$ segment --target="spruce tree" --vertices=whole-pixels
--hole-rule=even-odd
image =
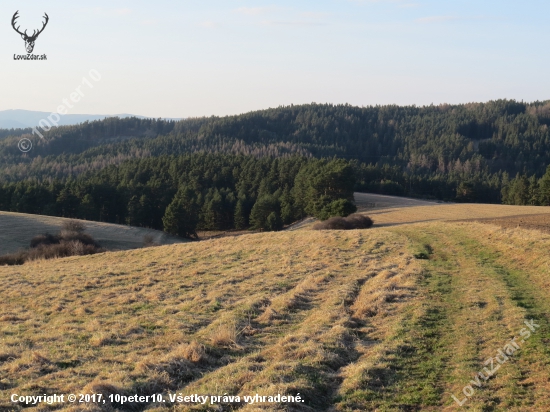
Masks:
[[[167,208],[163,218],[164,230],[168,233],[188,238],[197,238],[196,229],[198,222],[198,208],[194,200],[194,194],[192,190],[188,188],[179,190],[173,200]]]

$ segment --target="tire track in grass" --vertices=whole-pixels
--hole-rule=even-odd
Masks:
[[[260,316],[253,319],[253,325],[264,330],[251,354],[247,352],[233,362],[182,388],[187,393],[214,393],[225,392],[243,395],[254,393],[267,394],[283,393],[292,394],[299,393],[306,398],[304,404],[295,406],[295,410],[324,410],[331,405],[332,388],[340,380],[334,373],[341,365],[355,361],[356,354],[349,350],[354,339],[354,327],[344,306],[355,283],[368,281],[376,271],[381,271],[393,266],[394,256],[400,245],[394,246],[396,235],[387,233],[365,237],[360,232],[349,234],[336,232],[333,237],[338,243],[330,246],[337,254],[337,264],[329,270],[323,269],[306,277],[295,287],[287,292],[271,299],[271,303]],[[240,407],[256,409],[256,405],[233,405],[234,410]],[[272,410],[264,405],[261,409]]]
[[[333,399],[334,407],[328,410],[373,410],[371,399],[378,388],[383,387],[385,379],[391,375],[391,371],[386,370],[382,364],[387,341],[402,322],[410,302],[417,299],[416,281],[419,275],[420,267],[410,254],[396,251],[406,248],[407,239],[400,235],[399,246],[385,264],[381,265],[371,278],[357,285],[354,292],[346,299],[350,330],[356,337],[350,350],[356,352],[356,359],[340,368],[337,375],[342,382],[334,389]]]
[[[499,411],[550,410],[548,402],[548,350],[544,343],[544,337],[549,335],[541,321],[541,330],[531,336],[518,352],[511,356],[501,365],[495,360],[499,349],[503,349],[525,326],[524,319],[545,319],[546,310],[542,305],[544,294],[531,284],[522,272],[509,267],[509,263],[502,259],[490,244],[483,244],[473,239],[478,233],[474,230],[457,230],[455,226],[446,224],[420,228],[424,235],[409,232],[410,236],[419,240],[431,229],[441,247],[445,247],[446,257],[438,256],[437,249],[426,266],[433,275],[439,263],[453,264],[450,254],[456,259],[455,264],[458,269],[453,279],[453,289],[448,297],[450,319],[455,337],[447,341],[449,346],[443,346],[443,351],[453,353],[444,366],[454,371],[443,371],[445,394],[442,406],[450,410],[460,409],[456,403],[446,401],[445,397],[453,393],[463,403],[462,410]],[[493,358],[494,364],[500,367],[487,382],[479,372],[485,371],[485,361]]]
[[[424,278],[419,282],[424,292],[425,299],[420,308],[413,310],[410,323],[404,325],[399,338],[407,342],[409,351],[396,361],[402,365],[401,377],[403,382],[398,386],[401,410],[439,410],[446,399],[446,382],[454,378],[449,372],[448,366],[452,364],[455,372],[463,370],[465,365],[471,362],[473,356],[478,350],[476,343],[464,338],[472,332],[465,333],[465,325],[460,323],[457,315],[462,305],[457,300],[457,291],[464,287],[460,281],[461,264],[451,242],[443,236],[428,231],[422,232],[411,231],[406,234],[411,241],[416,256],[424,258]],[[455,379],[461,373],[455,373]]]
[[[445,324],[449,313],[446,302],[452,289],[450,285],[452,280],[448,273],[439,271],[425,270],[416,283],[423,296],[416,300],[404,310],[397,326],[393,326],[386,338],[359,360],[353,374],[344,381],[343,386],[355,389],[341,392],[336,410],[404,410],[408,411],[431,410],[439,410],[442,388],[439,384],[444,363],[448,356],[442,349],[447,346],[447,341]],[[405,233],[412,243],[419,243],[411,240],[410,234]]]
[[[514,254],[505,255],[487,241],[487,237],[481,237],[478,233],[472,237],[472,231],[460,228],[455,228],[455,232],[465,239],[464,244],[465,249],[487,273],[494,277],[496,281],[503,282],[509,291],[510,298],[526,320],[532,319],[540,326],[525,342],[521,342],[521,349],[504,364],[494,378],[497,382],[502,381],[502,385],[496,392],[500,402],[497,410],[522,410],[546,411],[550,410],[550,400],[548,394],[550,370],[550,349],[548,345],[550,330],[548,319],[550,306],[548,302],[548,290],[532,281],[528,271],[522,270],[513,262]],[[519,330],[526,326],[520,321],[514,331],[513,337],[519,336]],[[522,248],[518,248],[514,251],[518,254],[525,253]],[[513,244],[512,238],[508,245]]]
[[[521,314],[513,304],[505,284],[497,281],[483,270],[466,255],[460,239],[447,233],[446,228],[435,225],[424,225],[420,227],[402,227],[394,230],[407,236],[418,257],[425,258],[425,271],[419,285],[424,297],[420,303],[411,307],[398,332],[385,344],[386,350],[380,361],[380,370],[370,370],[362,395],[369,401],[370,409],[389,410],[453,410],[458,406],[450,396],[455,392],[458,396],[462,390],[482,367],[487,355],[500,347],[513,330],[504,319],[516,319],[520,325]],[[476,396],[470,399],[468,409],[491,411],[499,401],[489,386],[476,388]],[[377,386],[376,374],[383,376]]]

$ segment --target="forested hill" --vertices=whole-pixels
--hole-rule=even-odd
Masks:
[[[457,196],[463,200],[500,202],[501,187],[518,173],[541,178],[550,162],[550,101],[527,103],[505,100],[460,105],[355,107],[348,105],[326,105],[316,104],[282,107],[234,116],[187,119],[179,122],[137,118],[121,119],[114,118],[72,126],[55,128],[44,134],[44,139],[27,135],[28,131],[0,132],[0,179],[4,181],[18,181],[29,178],[41,180],[55,178],[61,179],[118,164],[130,159],[194,153],[198,152],[251,155],[257,157],[287,157],[293,155],[308,157],[339,157],[365,163],[363,176],[358,179],[363,189],[453,199]],[[33,141],[33,150],[22,155],[16,144],[25,135]]]

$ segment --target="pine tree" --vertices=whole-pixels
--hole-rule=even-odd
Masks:
[[[284,190],[280,198],[281,206],[281,217],[283,224],[289,225],[295,220],[293,203],[292,198],[288,185],[286,185]]]
[[[538,181],[535,175],[534,175],[529,178],[528,203],[530,205],[539,205],[540,203],[540,189]]]
[[[540,204],[544,206],[550,206],[550,166],[548,166],[545,173],[542,177],[539,182],[539,193],[540,191],[539,200]]]
[[[237,203],[235,208],[234,221],[234,227],[237,229],[245,229],[248,225],[248,217],[246,213],[245,202],[245,200],[241,199],[239,199]]]
[[[280,205],[278,199],[271,195],[264,195],[257,200],[253,207],[251,211],[250,218],[250,223],[254,229],[266,230],[270,230],[268,223],[268,217],[274,212],[276,218],[274,221],[272,216],[269,224],[280,221]]]
[[[271,212],[267,217],[265,225],[265,229],[271,231],[277,231],[282,229],[283,228],[283,224],[281,219],[278,214],[274,213],[276,212]]]
[[[86,194],[82,200],[78,210],[78,214],[80,218],[87,220],[96,220],[97,218],[96,208],[94,204],[92,196],[90,194]]]
[[[140,204],[137,196],[132,196],[128,204],[128,208],[127,212],[126,221],[127,224],[133,226],[139,226],[140,222]]]
[[[163,218],[164,230],[168,233],[188,238],[197,238],[196,229],[198,222],[198,208],[194,200],[194,192],[188,188],[182,188],[177,193],[173,200],[167,208]]]
[[[79,205],[79,201],[77,197],[71,193],[70,189],[64,188],[60,193],[56,200],[56,202],[59,206],[61,210],[61,217],[68,217],[72,218],[76,216],[77,209]]]

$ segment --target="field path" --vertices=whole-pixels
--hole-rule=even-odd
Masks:
[[[550,371],[548,341],[550,337],[548,291],[548,261],[540,262],[545,256],[546,245],[531,243],[529,265],[510,258],[517,255],[523,241],[491,226],[466,224],[439,224],[401,226],[392,230],[409,238],[415,254],[424,261],[424,273],[418,285],[422,299],[409,307],[409,313],[392,340],[386,343],[386,354],[380,361],[380,367],[369,372],[382,374],[383,384],[367,385],[353,396],[358,399],[368,399],[365,410],[456,410],[461,402],[465,410],[488,411],[550,411],[548,391]],[[527,338],[522,341],[520,331],[526,329],[525,320],[532,319],[540,326]],[[486,372],[486,361],[495,357],[493,369],[500,368],[491,374]],[[508,359],[499,354],[499,350],[514,352]],[[514,337],[520,349],[506,346]],[[498,354],[503,361],[502,366],[495,360]],[[349,410],[349,397],[343,410]],[[540,263],[532,266],[532,259]],[[544,276],[539,269],[544,266]]]

